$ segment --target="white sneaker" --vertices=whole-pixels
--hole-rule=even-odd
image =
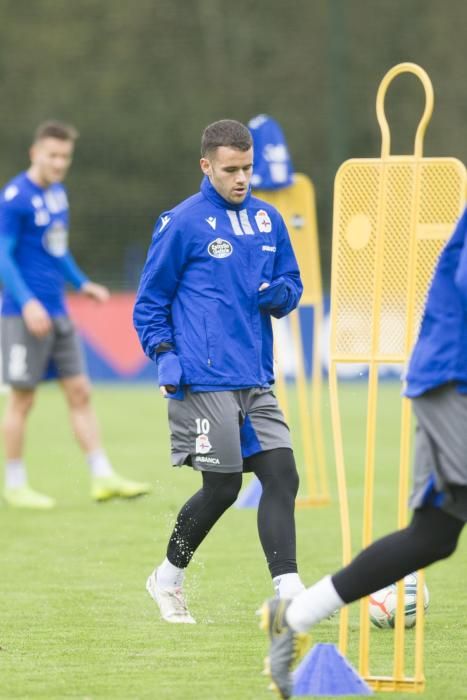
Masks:
[[[175,623],[196,624],[196,620],[190,615],[181,587],[163,590],[157,583],[157,569],[155,569],[148,578],[146,584],[146,588],[148,592],[158,605],[161,613],[162,619],[170,623]]]

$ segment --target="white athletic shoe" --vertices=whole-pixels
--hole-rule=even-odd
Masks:
[[[162,589],[157,583],[157,569],[155,569],[148,578],[146,584],[146,589],[159,607],[161,613],[162,619],[170,623],[175,623],[196,624],[196,620],[191,615],[187,607],[182,588]]]

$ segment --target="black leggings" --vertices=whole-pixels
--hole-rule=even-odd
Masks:
[[[378,540],[358,554],[352,562],[334,575],[332,580],[338,594],[345,603],[350,603],[401,579],[406,575],[437,561],[449,557],[455,550],[464,522],[437,508],[425,507],[415,511],[411,523],[405,528]]]
[[[294,511],[295,498],[298,490],[298,476],[292,450],[285,448],[277,448],[247,458],[244,463],[245,470],[254,472],[262,484],[262,494],[258,509],[258,530],[260,539],[272,577],[297,571]],[[194,553],[213,526],[225,511],[235,502],[242,484],[242,473],[234,473],[202,472],[203,487],[189,499],[179,512],[176,523],[168,544],[167,557],[171,563],[180,568],[186,568]]]

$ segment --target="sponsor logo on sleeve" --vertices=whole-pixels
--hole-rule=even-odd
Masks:
[[[220,259],[228,257],[232,254],[233,250],[231,243],[226,240],[219,238],[217,238],[208,245],[208,252],[212,257]]]
[[[262,247],[262,251],[274,253],[276,252],[276,246],[264,245]]]
[[[19,191],[18,187],[14,185],[10,185],[5,189],[4,193],[4,197],[5,201],[10,201],[16,197],[19,192]]]
[[[255,219],[259,232],[270,233],[272,229],[272,225],[271,220],[268,214],[265,210],[260,210],[255,214]]]
[[[158,233],[161,233],[165,228],[168,224],[170,222],[171,218],[170,216],[162,216],[161,219],[161,225],[158,231]]]

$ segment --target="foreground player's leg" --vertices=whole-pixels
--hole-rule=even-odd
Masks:
[[[5,411],[2,424],[2,429],[6,461],[5,466],[5,483],[3,495],[5,500],[10,506],[22,508],[49,509],[55,505],[55,501],[51,498],[34,490],[28,485],[26,470],[22,455],[23,455],[25,432],[28,415],[32,407],[35,393],[34,389],[21,390],[12,388],[7,398]]]
[[[194,553],[213,526],[226,510],[235,502],[242,483],[242,473],[228,473],[202,472],[203,487],[187,501],[180,511],[168,545],[166,560],[148,577],[147,590],[159,606],[163,620],[174,623],[194,623],[195,621],[188,611],[182,589],[185,571]]]
[[[294,512],[296,495],[298,491],[299,479],[292,450],[288,448],[278,448],[253,455],[245,460],[245,469],[255,473],[262,485],[262,493],[258,508],[258,530],[260,539],[266,558],[277,597],[291,598],[305,589],[298,574],[296,555],[296,538]]]
[[[437,508],[426,507],[416,511],[409,526],[377,541],[364,550],[348,565],[332,576],[326,577],[294,598],[288,605],[283,615],[273,626],[269,625],[271,673],[278,686],[285,689],[282,697],[289,697],[291,678],[283,659],[291,657],[299,635],[328,616],[335,608],[340,608],[402,578],[407,574],[450,556],[455,550],[464,522]],[[275,615],[275,599],[265,603],[263,607],[263,623]]]
[[[132,498],[149,493],[151,489],[150,484],[133,481],[122,477],[115,472],[101,444],[98,423],[91,401],[91,389],[89,381],[85,375],[78,375],[73,377],[62,379],[61,383],[69,406],[71,423],[76,437],[87,458],[92,477],[92,498],[97,501],[104,501],[114,498]]]
[[[426,567],[435,562],[451,556],[457,547],[459,537],[464,525],[463,521],[438,508],[429,506],[416,510],[408,527],[380,539],[359,554],[353,562],[332,577],[333,583],[340,596],[346,603],[350,603],[403,578],[407,574]]]

